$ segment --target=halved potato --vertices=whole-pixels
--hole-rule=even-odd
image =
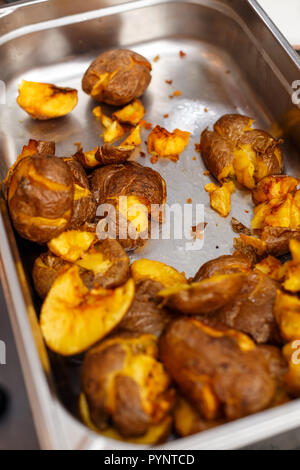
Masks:
[[[159,294],[165,301],[168,307],[181,313],[194,315],[209,314],[218,310],[228,303],[238,294],[242,287],[245,277],[242,272],[234,274],[218,275],[192,284],[177,285],[166,289],[159,292]]]
[[[85,395],[81,392],[79,400],[79,408],[80,416],[84,424],[89,428],[95,432],[109,438],[122,441],[125,441],[129,443],[143,445],[156,445],[165,442],[168,437],[170,433],[172,424],[172,420],[171,416],[168,416],[158,424],[150,426],[147,432],[143,436],[137,437],[128,437],[124,438],[117,430],[112,427],[101,431],[94,425],[91,419],[90,414],[89,406]]]
[[[64,116],[72,111],[77,104],[78,100],[78,93],[76,89],[56,86],[57,85],[23,80],[19,86],[19,95],[17,98],[17,102],[21,108],[22,108],[32,117],[39,120],[45,120]]]
[[[124,285],[113,290],[108,290],[101,288],[88,290],[80,276],[80,268],[75,265],[56,279],[45,300],[41,310],[40,322],[43,335],[48,347],[59,354],[67,356],[77,354],[84,351],[108,334],[121,320],[129,309],[134,297],[134,283],[131,278]]]
[[[159,157],[168,158],[176,162],[179,158],[180,152],[181,154],[187,145],[188,145],[190,136],[190,132],[183,131],[176,129],[172,132],[167,131],[166,129],[161,127],[157,125],[151,132],[148,137],[147,144],[148,152]]]
[[[51,252],[68,262],[74,262],[82,256],[90,247],[94,241],[96,237],[96,233],[86,231],[76,230],[69,230],[62,233],[57,237],[51,239],[48,243],[48,247]]]
[[[184,273],[179,273],[176,269],[161,262],[147,259],[146,258],[134,261],[131,266],[131,273],[134,280],[137,281],[143,279],[150,279],[153,281],[160,282],[163,286],[167,287],[171,287],[180,284],[186,284],[187,282]]]

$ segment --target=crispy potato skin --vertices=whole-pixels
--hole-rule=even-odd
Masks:
[[[265,242],[267,249],[268,254],[275,256],[281,256],[285,254],[289,253],[289,246],[290,240],[294,239],[300,241],[300,229],[293,229],[278,227],[264,227],[261,233],[261,239]]]
[[[206,129],[202,133],[200,142],[201,154],[203,158],[204,162],[206,166],[209,170],[218,180],[222,179],[224,173],[224,169],[229,168],[225,172],[225,178],[228,177],[233,176],[234,172],[233,167],[234,156],[232,147],[230,143],[226,138],[221,136],[215,132],[210,131]]]
[[[201,322],[192,318],[179,318],[171,323],[167,328],[160,341],[160,356],[167,370],[179,387],[184,396],[189,399],[203,417],[203,386],[201,379],[204,375],[209,379],[212,390],[219,402],[227,419],[234,419],[254,413],[268,407],[275,393],[275,384],[263,355],[255,345],[250,343],[245,348],[241,347],[236,337],[231,335],[225,330],[223,335],[218,336],[214,328],[209,334]],[[215,419],[216,415],[210,418]]]
[[[86,174],[81,164],[77,161],[72,158],[65,158],[64,160],[67,164],[70,171],[72,175],[74,186],[75,184],[74,195],[73,212],[71,220],[68,227],[70,229],[74,229],[82,226],[85,222],[89,222],[95,219],[96,211],[96,204],[89,187],[88,179]],[[82,189],[87,191],[79,191]]]
[[[30,240],[41,244],[45,243],[65,230],[71,220],[73,207],[73,194],[74,194],[72,177],[67,165],[62,159],[52,156],[42,154],[31,157],[27,157],[21,160],[16,167],[12,175],[8,191],[8,205],[11,217],[15,228],[21,236]]]
[[[97,169],[93,173],[91,181],[91,187],[97,204],[101,204],[112,198],[122,196],[135,196],[139,198],[147,204],[163,204],[166,198],[165,189],[165,182],[158,172],[134,162],[126,162],[128,163],[110,165]]]
[[[105,165],[123,163],[127,161],[132,154],[135,148],[134,146],[112,146],[105,144],[100,147],[99,151],[96,155],[96,159],[100,162],[101,165]]]
[[[151,64],[142,56],[130,50],[123,49],[121,50],[115,50],[107,51],[99,55],[91,64],[87,70],[82,80],[82,88],[87,94],[91,94],[101,75],[107,73],[112,75],[107,84],[102,88],[100,93],[95,97],[98,101],[117,106],[125,105],[135,98],[140,97],[146,90],[151,80]]]
[[[100,240],[91,247],[87,255],[101,253],[104,259],[109,261],[110,265],[107,270],[103,273],[89,271],[81,273],[81,277],[87,287],[91,288],[100,286],[107,289],[115,288],[125,283],[129,277],[129,266],[130,262],[127,254],[117,240],[111,239],[107,239],[105,240]]]
[[[209,278],[217,274],[221,275],[238,273],[241,272],[249,272],[251,269],[251,265],[250,260],[246,257],[242,256],[228,255],[224,255],[209,261],[202,265],[196,274],[193,280],[195,282],[201,281],[203,279]]]
[[[248,334],[258,343],[276,343],[280,342],[280,336],[274,314],[274,309],[278,284],[277,282],[260,272],[245,274],[243,287],[235,297],[217,312],[212,316],[216,321]]]
[[[218,133],[221,136],[227,139],[235,144],[243,135],[246,130],[250,130],[253,122],[253,119],[243,115],[237,114],[227,114],[218,119],[214,125],[214,131]]]
[[[127,437],[135,437],[144,435],[152,425],[161,422],[169,413],[172,403],[169,386],[170,380],[163,367],[156,359],[157,353],[156,339],[153,335],[125,334],[117,336],[108,339],[89,351],[85,357],[82,368],[82,390],[88,401],[92,421],[100,430],[108,427],[108,419],[111,418],[118,432]],[[152,373],[156,375],[155,380],[150,377]],[[140,372],[136,374],[139,368]]]
[[[40,298],[43,299],[45,298],[53,283],[59,274],[61,272],[71,266],[70,263],[67,262],[48,251],[48,252],[42,254],[35,260],[32,273],[33,280],[34,286]]]
[[[267,247],[265,242],[259,238],[247,235],[241,233],[239,238],[234,238],[233,244],[237,254],[239,253],[250,259],[252,264],[258,263],[263,257],[267,255]]]
[[[234,299],[238,294],[242,288],[245,277],[242,273],[237,273],[233,274],[230,274],[215,276],[198,282],[183,286],[177,286],[175,293],[173,289],[162,291],[160,294],[165,300],[169,308],[182,313],[192,315],[205,314],[209,315],[223,307]]]
[[[148,279],[140,280],[136,281],[136,291],[134,300],[129,310],[118,326],[119,329],[125,331],[151,334],[159,337],[164,329],[171,319],[175,317],[175,314],[173,314],[164,308],[160,307],[161,299],[157,293],[165,287],[161,283]]]

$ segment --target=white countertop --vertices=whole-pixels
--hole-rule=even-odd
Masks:
[[[297,46],[300,50],[300,0],[257,0],[264,9],[283,34],[293,46]]]

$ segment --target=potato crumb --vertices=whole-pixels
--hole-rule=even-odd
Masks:
[[[145,152],[142,152],[141,150],[140,155],[142,158],[145,158],[146,156]]]
[[[185,54],[181,49],[179,52],[179,56],[182,58],[184,58],[186,56],[186,52]]]
[[[153,62],[158,62],[160,58],[160,56],[158,55],[154,57]]]
[[[140,126],[141,126],[148,130],[152,129],[153,125],[152,127],[152,123],[148,122],[144,120],[141,120],[140,122]]]
[[[189,204],[192,203],[192,199],[191,198],[187,198],[186,202]]]
[[[206,176],[210,175],[210,171],[209,170],[205,170],[203,174],[205,176]]]
[[[173,80],[165,80],[165,83],[171,85],[173,82]]]
[[[199,152],[200,154],[201,148],[199,143],[195,143],[195,148],[196,152]]]
[[[173,92],[173,95],[175,96],[179,96],[183,93],[179,90],[177,90]]]
[[[164,114],[163,116],[164,118],[168,118],[169,116],[169,114]]]
[[[208,112],[208,108],[205,107],[204,110],[205,114],[206,113]]]
[[[196,158],[198,157],[194,156],[191,158],[195,161],[198,159]]]
[[[150,158],[150,162],[153,164],[157,163],[158,160],[158,156],[156,155],[154,155]]]

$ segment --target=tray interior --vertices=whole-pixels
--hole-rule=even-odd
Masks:
[[[177,163],[161,160],[153,166],[148,155],[143,159],[137,151],[135,160],[160,172],[167,182],[168,204],[186,204],[188,197],[195,203],[204,204],[206,225],[203,249],[196,251],[185,251],[186,240],[152,240],[141,250],[131,255],[132,259],[146,257],[162,261],[186,273],[187,277],[193,276],[201,264],[209,259],[232,252],[233,233],[229,224],[232,215],[248,226],[252,216],[252,205],[249,192],[238,189],[232,198],[232,212],[225,220],[209,208],[209,198],[203,187],[212,179],[204,175],[205,167],[194,146],[199,141],[201,131],[210,126],[224,113],[240,113],[255,117],[255,126],[268,130],[276,120],[269,103],[257,94],[254,84],[230,48],[233,34],[237,38],[237,30],[245,44],[247,37],[250,47],[255,47],[243,29],[220,11],[187,3],[169,6],[172,10],[167,10],[165,5],[160,5],[144,10],[144,17],[141,10],[91,21],[22,36],[0,47],[0,58],[14,57],[17,62],[1,72],[7,86],[7,106],[1,114],[2,137],[3,141],[0,170],[1,178],[29,138],[48,140],[56,140],[58,156],[71,156],[75,151],[74,142],[81,142],[85,150],[89,150],[100,144],[103,130],[91,113],[95,103],[81,91],[81,78],[91,60],[99,53],[109,47],[128,47],[147,57],[153,64],[152,81],[142,100],[146,110],[146,119],[154,125],[158,124],[170,130],[177,128],[191,132],[190,144]],[[30,119],[16,104],[17,86],[21,79],[43,81],[79,89],[79,104],[68,117],[46,122],[40,122]],[[63,359],[52,356],[52,362],[59,393],[68,409],[75,414],[78,391],[78,368],[82,358]],[[40,248],[18,238],[20,254],[29,282],[32,263]],[[296,175],[300,173],[299,152],[287,138],[284,148],[286,171]],[[214,19],[209,36],[208,28],[200,30],[206,16],[207,21]],[[214,30],[223,21],[223,28],[219,38],[214,35]],[[175,90],[181,90],[181,96],[172,99],[168,96]],[[39,300],[34,295],[34,301],[38,311]],[[146,153],[146,146],[143,142],[140,150]],[[183,59],[179,54],[180,49],[187,55]],[[144,131],[142,138],[146,141],[148,131]],[[148,18],[150,25],[145,25],[145,14]],[[166,84],[164,80],[173,80],[172,85]],[[159,61],[152,60],[159,55]]]

